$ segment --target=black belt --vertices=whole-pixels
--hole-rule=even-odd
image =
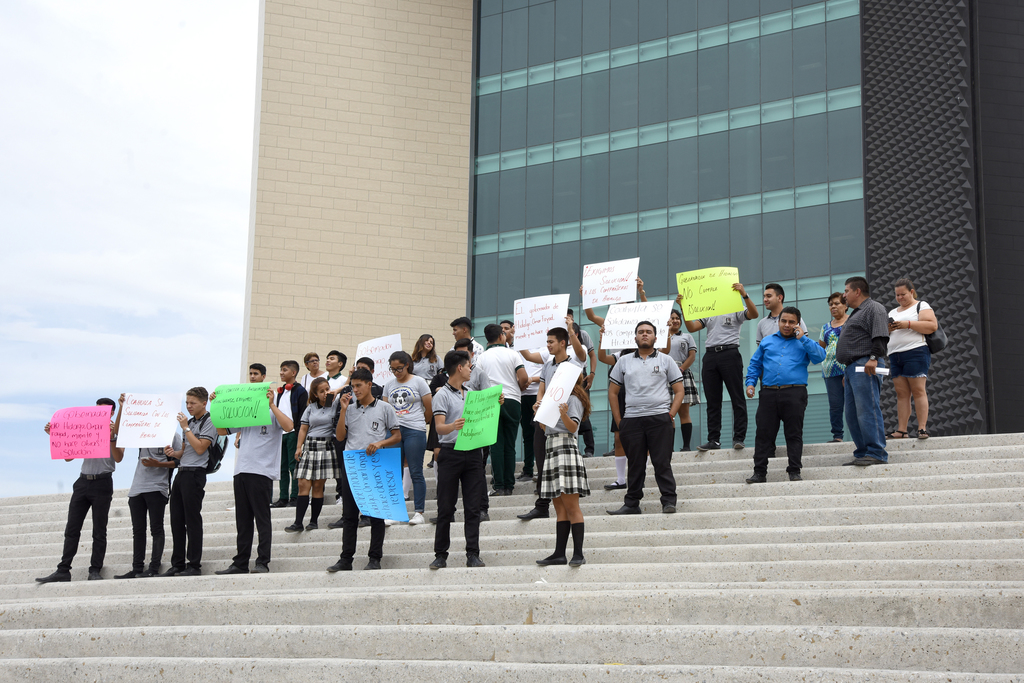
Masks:
[[[203,466],[201,467],[177,467],[178,471],[183,472],[203,471],[204,473],[207,467]]]
[[[787,385],[783,385],[767,386],[762,385],[762,390],[778,390],[799,387],[805,387],[808,385],[802,384],[791,384]]]
[[[81,477],[87,480],[98,480],[102,479],[111,478],[113,474],[109,473],[93,474],[81,474]]]
[[[739,349],[739,344],[730,344],[724,345],[710,347],[706,347],[706,350],[710,352],[718,352],[735,349]]]

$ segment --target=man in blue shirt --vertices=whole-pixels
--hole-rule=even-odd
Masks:
[[[806,336],[801,328],[801,313],[796,307],[785,307],[779,317],[779,331],[763,339],[751,359],[746,376],[746,395],[753,398],[755,385],[762,380],[756,419],[754,474],[745,481],[749,484],[766,482],[769,455],[773,450],[781,422],[784,426],[789,462],[787,469],[790,481],[801,481],[802,436],[804,416],[807,405],[808,365],[823,362],[826,350]]]

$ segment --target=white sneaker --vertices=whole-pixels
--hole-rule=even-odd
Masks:
[[[387,527],[401,523],[396,520],[389,519],[385,519],[384,522]]]
[[[422,524],[426,521],[421,513],[417,512],[410,518],[409,523],[411,525],[415,525]]]

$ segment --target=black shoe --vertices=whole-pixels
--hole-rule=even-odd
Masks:
[[[789,473],[789,480],[792,481],[802,481],[802,477],[801,477],[800,473]]]
[[[362,528],[370,526],[372,523],[369,518],[364,516],[360,516],[358,524],[358,528]]]
[[[377,570],[381,569],[380,560],[378,559],[370,558],[367,564],[364,568],[364,570]]]
[[[624,504],[623,506],[616,510],[608,510],[606,514],[613,515],[626,515],[641,514],[640,506],[629,506]]]
[[[613,451],[605,453],[602,457],[614,457],[615,455],[614,449]]]
[[[90,569],[88,575],[88,580],[91,581],[98,580],[102,580],[103,576],[101,575],[100,570],[94,570]]]
[[[664,514],[672,514],[676,513],[676,507],[673,505],[664,505],[662,510]]]
[[[339,518],[339,519],[335,521],[328,524],[328,528],[333,529],[338,529],[343,527],[343,519]]]
[[[612,482],[614,483],[604,485],[604,489],[609,491],[623,489],[627,488],[628,484],[624,483]]]
[[[132,579],[139,578],[143,576],[143,572],[136,572],[133,570],[123,574],[114,576],[114,579],[120,580],[123,579]]]
[[[472,568],[480,568],[486,566],[484,562],[480,559],[478,555],[467,555],[466,566]]]
[[[327,568],[326,572],[327,571],[332,573],[340,571],[352,571],[353,567],[352,559],[339,559],[339,561]]]
[[[589,458],[594,457],[594,451],[592,450],[585,450],[583,456],[585,458]]]
[[[201,570],[197,568],[193,567],[188,567],[177,574],[179,576],[201,576]]]
[[[217,575],[225,575],[246,574],[250,573],[248,569],[244,569],[232,564],[227,569],[220,570],[213,572]]]
[[[307,525],[306,524],[305,531],[319,530],[318,529],[318,525],[316,522],[312,522]]]
[[[64,571],[58,570],[47,576],[36,578],[35,581],[40,583],[61,582],[71,582],[71,573]]]
[[[586,559],[582,555],[578,556],[575,555],[569,560],[568,565],[572,567],[578,567],[586,563]]]
[[[434,468],[434,461],[432,461],[427,464],[427,468],[432,469]]]
[[[750,477],[745,480],[747,484],[766,483],[766,475],[759,475],[755,473]]]
[[[138,578],[150,578],[155,577],[159,575],[159,566],[155,567],[151,567],[147,569],[139,574]]]
[[[177,576],[182,570],[176,568],[172,567],[163,573],[158,575],[158,577],[163,578],[168,578]]]
[[[287,503],[287,507],[289,507],[293,508],[297,507],[297,498],[290,498]]]
[[[270,504],[270,508],[282,508],[288,506],[288,499],[280,499]]]
[[[549,518],[549,510],[542,510],[536,507],[535,507],[528,512],[517,516],[521,520],[527,521],[539,518]]]
[[[269,568],[266,564],[256,563],[251,573],[269,573]]]
[[[490,521],[489,515],[488,512],[481,512],[480,515],[480,522]]]
[[[879,464],[884,464],[880,460],[867,456],[856,457],[851,461],[842,464],[845,466],[855,466],[864,467]]]
[[[559,565],[567,565],[567,560],[564,555],[560,556],[553,555],[546,558],[541,559],[536,561],[537,564],[542,566]]]
[[[445,568],[447,566],[445,558],[439,556],[429,565],[429,569],[434,570]]]
[[[716,450],[721,448],[721,444],[718,442],[710,441],[698,447],[698,451],[702,451]]]
[[[741,441],[735,441],[733,445],[733,448],[737,450],[741,450],[745,448],[745,444]]]
[[[429,522],[436,525],[438,520],[438,517],[431,517],[430,519],[429,517]],[[483,512],[481,515],[481,521],[484,521],[482,520],[483,516]]]
[[[532,473],[523,472],[518,476],[516,478],[517,481],[532,481],[533,477]]]
[[[286,533],[297,533],[303,531],[303,526],[299,523],[293,523],[284,529]]]

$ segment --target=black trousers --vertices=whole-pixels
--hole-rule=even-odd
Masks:
[[[91,508],[93,522],[90,570],[100,570],[103,565],[107,542],[107,525],[113,490],[112,476],[88,481],[82,476],[74,483],[68,513],[62,557],[57,570],[69,571],[78,549],[82,528],[87,514]]]
[[[254,530],[258,531],[257,564],[268,565],[271,557],[272,535],[271,510],[270,506],[273,492],[273,480],[266,476],[252,473],[234,474],[233,483],[236,528],[237,534],[236,541],[237,553],[232,562],[235,567],[248,570],[252,549]]]
[[[581,423],[578,430],[578,436],[582,438],[584,444],[583,457],[592,457],[595,453],[595,442],[592,424],[589,417]],[[586,392],[589,398],[591,390],[587,387]]]
[[[540,482],[546,450],[546,432],[538,425],[535,430],[533,444],[535,454],[537,481],[535,488],[535,493],[538,497],[534,506],[540,510],[549,510],[550,506],[550,499],[546,498],[540,497]]]
[[[447,559],[450,545],[450,529],[454,516],[461,483],[465,515],[464,532],[467,555],[479,555],[480,502],[486,492],[486,481],[482,455],[480,449],[468,451],[455,451],[452,445],[442,444],[438,459],[437,494],[438,515],[435,531],[434,554]]]
[[[184,570],[187,558],[188,565],[197,569],[201,568],[203,544],[203,530],[202,505],[205,494],[206,472],[202,469],[183,471],[179,469],[172,484],[169,498],[172,545],[171,564],[173,569]]]
[[[646,478],[646,462],[649,454],[661,496],[660,500],[663,506],[676,504],[676,484],[671,467],[671,461],[674,438],[673,424],[669,414],[629,418],[623,418],[619,425],[620,440],[627,457],[627,491],[624,498],[624,505],[635,508],[643,497],[643,489]]]
[[[152,535],[153,541],[150,568],[155,571],[160,567],[165,544],[164,515],[168,500],[162,493],[153,491],[129,497],[128,502],[132,525],[133,541],[133,557],[132,570],[137,573],[145,570],[145,559],[148,534]],[[147,517],[149,525],[147,529]]]
[[[733,411],[733,442],[742,442],[746,440],[747,426],[747,415],[744,391],[744,370],[742,357],[738,349],[728,349],[719,352],[707,351],[703,357],[702,370],[702,379],[707,407],[708,441],[721,442],[722,405],[723,395],[722,386],[724,385],[729,394]]]
[[[341,473],[342,516],[343,528],[341,559],[351,561],[355,553],[360,512],[352,493],[342,461]],[[381,560],[386,527],[383,519],[368,517],[371,522],[371,534],[368,558]]]
[[[802,464],[803,428],[804,418],[808,400],[807,388],[803,385],[781,389],[762,388],[759,394],[759,403],[755,418],[756,424],[754,463],[754,473],[763,475],[767,474],[768,460],[774,453],[776,440],[781,423],[784,427],[788,458],[787,472],[799,474]]]
[[[536,395],[523,395],[521,398],[521,415],[520,424],[522,432],[523,446],[523,474],[528,475],[533,474],[534,470],[535,455],[534,446],[534,432],[538,429],[534,423],[534,412],[533,408],[536,403]]]

